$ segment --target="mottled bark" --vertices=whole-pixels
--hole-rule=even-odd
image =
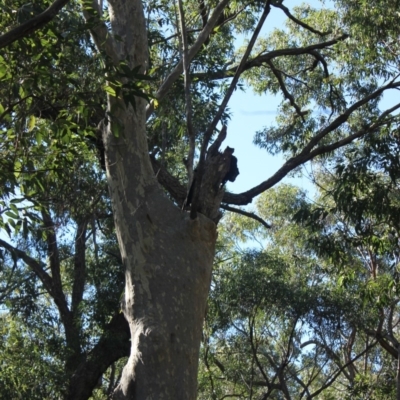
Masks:
[[[159,187],[148,156],[145,132],[145,103],[137,100],[136,111],[121,104],[114,115],[120,125],[123,121],[124,134],[116,138],[110,129],[105,133],[107,174],[118,240],[126,273],[125,302],[123,309],[131,330],[131,352],[128,364],[125,366],[121,382],[115,394],[115,399],[194,399],[196,395],[196,384],[199,348],[206,301],[209,289],[216,236],[216,226],[212,221],[200,214],[197,219],[191,220],[188,214],[172,203]]]
[[[136,100],[135,109],[110,96],[108,103],[109,122],[104,133],[106,156],[107,177],[113,209],[115,223],[121,254],[126,271],[125,299],[123,309],[130,328],[131,338],[131,352],[119,386],[114,394],[115,399],[192,399],[196,398],[198,358],[206,301],[209,289],[216,236],[216,226],[211,220],[201,214],[194,220],[190,219],[188,213],[172,203],[159,186],[149,158],[145,126],[146,117],[145,102],[140,99]],[[120,59],[129,59],[131,66],[140,66],[145,70],[147,59],[147,38],[141,1],[135,0],[128,2],[110,1],[111,29],[122,39],[116,44],[115,51]]]
[[[216,225],[202,214],[195,220],[191,220],[187,212],[183,212],[169,200],[158,185],[148,156],[144,132],[144,105],[137,101],[135,113],[131,108],[119,111],[118,121],[124,121],[125,134],[117,138],[110,132],[106,132],[106,159],[108,178],[113,207],[116,229],[122,257],[126,270],[125,304],[123,310],[131,330],[131,355],[124,369],[121,383],[115,395],[115,399],[173,399],[195,399],[199,345],[207,295],[211,278],[211,272],[216,236]]]

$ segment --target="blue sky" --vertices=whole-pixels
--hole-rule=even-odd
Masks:
[[[281,97],[269,95],[256,95],[248,88],[246,92],[235,90],[228,107],[233,115],[228,125],[228,134],[224,144],[234,148],[240,173],[235,182],[227,184],[228,190],[235,193],[246,191],[267,179],[282,166],[284,160],[281,155],[272,156],[253,144],[254,135],[259,130],[274,123]],[[287,16],[280,10],[273,7],[260,36],[266,36],[272,29],[283,26]],[[305,173],[302,177],[290,178],[285,178],[283,182],[289,182],[305,189],[311,194],[316,191]],[[294,6],[303,3],[300,1],[285,1],[285,6],[290,9]],[[320,8],[322,3],[317,0],[307,1],[305,2]],[[237,45],[242,46],[244,38],[238,38]]]
[[[246,93],[240,90],[235,91],[228,106],[232,116],[228,124],[228,136],[223,144],[234,148],[240,173],[235,182],[228,184],[227,189],[235,194],[248,190],[266,180],[278,170],[284,162],[283,156],[279,155],[271,156],[266,151],[254,146],[253,141],[255,133],[265,127],[274,124],[278,106],[282,98],[281,96],[264,95],[260,96],[253,93],[251,89],[247,89]],[[309,161],[303,168],[302,177],[297,174],[295,178],[286,177],[282,182],[294,184],[306,190],[311,199],[317,191],[309,178],[307,171],[311,171],[311,165]],[[273,7],[260,36],[265,36],[275,28],[283,28],[287,16],[280,10]],[[382,110],[388,109],[398,102],[398,91],[392,90],[385,93],[380,104]],[[334,7],[331,1],[307,0],[303,1],[317,8],[326,7]],[[294,6],[304,3],[298,0],[285,0],[285,6],[292,10]],[[245,37],[238,37],[236,46],[242,46]]]

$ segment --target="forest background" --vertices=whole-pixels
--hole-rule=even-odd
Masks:
[[[1,230],[0,299],[0,398],[43,399],[173,398],[190,399],[400,399],[399,274],[399,101],[398,1],[341,1],[305,4],[277,1],[142,1],[100,3],[89,1],[1,1],[2,21],[0,41],[0,131]],[[241,174],[234,183],[223,180],[233,157],[219,146],[233,146]],[[281,179],[302,174],[309,171],[298,188]],[[241,97],[241,89],[263,95],[259,97]],[[191,186],[195,187],[193,201],[184,203]]]

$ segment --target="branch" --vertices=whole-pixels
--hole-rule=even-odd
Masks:
[[[43,225],[46,232],[47,253],[49,260],[53,283],[52,284],[55,289],[59,292],[62,292],[62,283],[60,271],[60,264],[58,247],[57,243],[57,239],[54,228],[54,223],[51,218],[47,211],[42,210]]]
[[[227,126],[225,125],[223,125],[216,139],[215,139],[213,144],[209,147],[207,155],[213,157],[217,155],[220,147],[223,142],[226,138],[227,134]]]
[[[351,135],[343,139],[333,143],[329,145],[321,146],[310,152],[309,156],[307,161],[319,155],[325,154],[344,146],[350,143],[356,139],[374,131],[376,129],[380,127],[385,123],[380,121],[389,114],[399,108],[400,108],[400,102],[397,105],[387,110],[383,113],[381,115],[376,122],[367,127],[362,129]],[[400,83],[397,85],[400,86]]]
[[[292,21],[313,33],[320,35],[320,36],[324,36],[332,32],[327,31],[329,32],[322,32],[314,28],[298,19],[291,14],[288,8],[284,6],[281,2],[272,3],[272,5],[277,8],[280,8],[286,15]]]
[[[178,205],[182,206],[185,200],[187,195],[187,191],[185,187],[181,183],[178,178],[175,177],[171,174],[156,160],[154,156],[149,156],[153,167],[154,172],[159,183],[163,186]]]
[[[243,210],[228,206],[229,205],[221,204],[221,208],[226,210],[232,212],[251,218],[257,221],[267,228],[267,229],[271,229],[273,227],[265,221],[260,217],[255,214],[256,213],[247,212]]]
[[[304,115],[306,115],[307,111],[302,113],[301,109],[296,103],[293,96],[291,95],[287,89],[284,81],[282,77],[282,72],[275,67],[271,60],[270,60],[266,62],[270,67],[273,73],[277,79],[285,98],[289,100],[290,103],[295,110],[298,115],[302,118],[303,122],[305,121],[304,119]]]
[[[242,72],[243,72],[255,67],[261,67],[265,63],[275,58],[283,56],[296,56],[304,54],[311,54],[315,57],[317,56],[312,52],[318,49],[323,49],[333,45],[348,38],[350,36],[347,34],[343,34],[336,38],[329,41],[324,42],[308,46],[301,48],[291,48],[275,50],[258,56],[251,60],[246,62],[243,68]],[[236,72],[239,66],[237,66],[227,70],[222,70],[218,72],[211,74],[205,72],[201,73],[193,74],[194,77],[201,78],[222,79],[232,77]]]
[[[114,65],[119,65],[119,58],[117,53],[116,48],[115,42],[108,29],[105,23],[100,19],[101,13],[97,0],[91,0],[91,7],[87,7],[86,2],[84,5],[82,0],[82,10],[84,17],[86,21],[90,26],[90,32],[94,42],[100,53],[104,54],[111,60]]]
[[[308,145],[304,147],[299,156],[304,155],[310,152],[324,137],[347,121],[351,114],[366,104],[371,100],[375,99],[381,95],[384,91],[391,88],[395,88],[400,86],[400,82],[395,83],[393,81],[388,84],[378,89],[374,92],[355,103],[350,107],[346,111],[340,115],[330,124],[318,134],[310,140]],[[378,119],[378,120],[387,115],[399,107],[397,105],[394,107],[384,112]],[[373,127],[376,124],[372,124]]]
[[[152,42],[150,40],[149,44],[149,47],[156,45],[160,43],[165,43],[172,39],[173,39],[180,36],[180,33],[175,33],[165,38],[163,37],[160,39],[156,40]],[[200,32],[203,30],[201,29],[190,29],[192,30],[187,30],[187,33],[195,33]]]
[[[345,354],[344,356],[346,361],[352,360],[351,359],[351,355],[353,351],[353,348],[355,340],[356,340],[357,328],[353,327],[350,334],[348,338],[348,341],[345,347]],[[350,377],[353,381],[358,371],[356,367],[353,363],[349,364],[348,368]]]
[[[216,127],[219,122],[224,111],[235,89],[241,74],[263,25],[271,9],[270,4],[271,0],[267,0],[262,14],[240,63],[236,71],[235,75],[225,96],[218,110],[211,123],[204,134],[200,154],[198,167],[198,179],[196,179],[196,185],[194,189],[195,196],[193,200],[190,216],[194,220],[197,215],[197,210],[199,206],[199,198],[201,185],[204,172],[206,153],[209,142]]]
[[[51,21],[68,2],[70,0],[55,0],[46,10],[38,15],[18,26],[12,29],[8,32],[0,36],[0,48],[2,48],[9,45],[17,40],[22,38],[39,29]]]
[[[310,378],[307,383],[303,382],[303,380],[299,378],[298,373],[297,371],[293,369],[291,365],[289,365],[287,369],[287,373],[303,388],[303,391],[300,393],[299,398],[302,399],[304,395],[310,396],[309,387],[311,385],[312,381],[316,379],[318,373],[318,371],[316,375],[315,370],[315,366],[313,366],[312,372],[308,374]]]
[[[397,349],[390,345],[389,343],[385,341],[383,337],[379,337],[377,340],[381,347],[387,351],[393,358],[397,359],[398,357],[398,353]]]
[[[190,61],[188,57],[188,45],[186,28],[182,0],[178,0],[179,12],[180,25],[181,31],[182,53],[182,57],[184,66],[184,86],[185,98],[186,118],[187,130],[189,142],[189,148],[188,157],[186,165],[188,173],[188,191],[190,187],[193,180],[193,169],[195,149],[195,134],[192,121],[192,103],[190,89],[191,84],[190,75]]]
[[[237,194],[225,192],[223,198],[224,207],[228,205],[246,205],[252,202],[253,198],[267,190],[283,179],[286,175],[296,168],[319,155],[323,155],[346,145],[363,136],[382,125],[382,120],[388,115],[400,107],[400,103],[381,114],[377,121],[369,126],[358,131],[352,135],[329,145],[321,146],[310,152],[305,154],[302,153],[287,160],[279,170],[268,179],[255,187],[245,192]],[[182,205],[186,197],[187,193],[185,188],[176,177],[171,174],[153,157],[151,157],[153,168],[159,182],[168,192],[178,205]],[[375,92],[375,97],[379,95],[382,90],[380,89]],[[393,83],[392,88],[400,86],[400,83]],[[335,119],[330,126],[335,126]]]
[[[364,128],[345,138],[329,145],[321,146],[307,154],[303,155],[301,153],[297,156],[291,158],[283,164],[283,165],[275,174],[265,181],[248,191],[237,194],[225,192],[223,198],[224,207],[229,204],[234,205],[246,205],[252,202],[253,198],[267,190],[283,179],[289,173],[296,168],[319,155],[323,155],[346,145],[363,136],[382,125],[381,120],[400,107],[400,103],[381,114],[377,121],[369,127]],[[171,174],[153,157],[151,157],[153,168],[159,182],[168,192],[178,205],[182,205],[186,197],[187,193],[185,188],[176,177]],[[393,87],[400,86],[400,83],[395,83]]]
[[[365,348],[361,353],[356,356],[351,360],[345,364],[340,368],[338,370],[328,381],[317,390],[307,398],[311,399],[316,396],[317,396],[328,387],[332,385],[339,376],[343,370],[356,361],[377,344],[377,342],[375,341]]]
[[[249,340],[253,358],[261,374],[265,381],[267,387],[270,388],[271,386],[271,382],[268,377],[258,357],[257,352],[257,348],[254,342],[254,316],[251,318],[249,318]]]
[[[314,64],[318,64],[319,61],[322,65],[324,72],[326,78],[328,78],[330,75],[327,62],[326,61],[324,57],[316,50],[313,50],[309,53],[315,57],[315,61]],[[332,111],[328,119],[329,120],[330,120],[333,114],[336,107],[335,107],[333,99],[334,93],[336,91],[334,87],[330,81],[328,81],[329,87],[329,99]]]
[[[278,171],[268,179],[257,186],[247,191],[240,194],[236,194],[226,193],[222,202],[237,205],[245,205],[250,203],[253,198],[267,190],[282,180],[285,176],[296,168],[308,161],[320,155],[325,154],[344,146],[378,128],[382,125],[382,119],[400,107],[400,103],[382,113],[376,122],[343,139],[328,145],[321,146],[312,150],[326,135],[334,130],[347,121],[351,114],[369,101],[378,97],[387,89],[400,87],[400,82],[395,83],[393,82],[382,87],[363,99],[357,102],[340,115],[330,124],[313,138],[309,142],[299,154],[288,159]]]
[[[30,256],[25,252],[13,246],[1,239],[0,240],[0,246],[15,255],[20,259],[24,261],[27,266],[35,273],[42,283],[44,287],[54,300],[57,306],[60,311],[61,315],[65,315],[69,314],[68,306],[63,292],[58,292],[54,285],[52,277],[45,271],[45,264],[39,262]]]
[[[292,322],[292,327],[289,339],[288,338],[287,345],[286,354],[284,354],[284,357],[281,357],[281,361],[277,373],[278,378],[281,385],[282,389],[281,389],[284,395],[287,399],[290,399],[290,395],[286,380],[284,374],[286,368],[289,364],[291,354],[291,350],[296,327],[299,318],[295,316]]]
[[[311,344],[313,344],[320,347],[325,350],[325,352],[328,358],[334,362],[339,368],[342,368],[341,361],[340,357],[325,343],[322,342],[316,339],[312,339],[305,342],[300,345],[300,348],[303,348]],[[345,369],[343,369],[343,373],[344,373],[347,379],[349,379],[349,375]]]
[[[204,359],[204,363],[206,367],[208,373],[211,389],[212,393],[215,393],[215,388],[213,376],[212,374],[208,360],[209,349],[209,344],[207,341],[207,345],[205,348]]]
[[[315,49],[310,51],[310,54],[314,56],[318,62],[319,60],[323,66],[324,72],[326,77],[328,78],[330,74],[329,75],[328,65],[326,61],[322,55],[316,50]]]
[[[7,107],[0,116],[0,122],[2,121],[4,117],[12,111],[13,111],[14,107],[20,104],[29,98],[33,97],[33,95],[28,95],[24,97],[23,97],[19,100],[15,102],[8,106]]]
[[[207,130],[204,134],[204,138],[200,155],[200,164],[205,158],[205,154],[207,150],[209,142],[216,127],[219,122],[224,111],[235,89],[248,58],[253,48],[257,38],[268,15],[270,11],[270,1],[272,0],[267,0],[264,10],[262,14],[255,30],[238,67],[237,68],[235,74],[228,90],[217,112]]]
[[[46,210],[42,210],[43,225],[46,232],[47,251],[52,277],[51,291],[46,288],[53,298],[58,307],[65,331],[66,344],[73,353],[66,359],[66,370],[69,370],[81,352],[79,332],[77,325],[78,320],[74,318],[74,316],[68,307],[63,290],[60,269],[60,263],[58,246],[54,223],[50,215]]]
[[[204,43],[208,38],[225,6],[229,3],[230,0],[221,0],[214,10],[206,25],[197,38],[195,42],[188,52],[188,61],[191,61],[199,51]],[[183,60],[181,59],[176,66],[164,81],[157,92],[155,96],[156,100],[161,100],[166,94],[169,90],[173,84],[179,77],[183,70]],[[149,103],[146,109],[146,118],[148,119],[154,111],[154,100]]]
[[[78,223],[75,239],[74,271],[72,294],[71,305],[71,309],[73,314],[76,319],[79,312],[79,306],[82,301],[85,283],[86,273],[86,259],[85,255],[86,247],[86,234],[88,222],[84,220]]]
[[[105,326],[102,336],[99,341],[88,354],[84,361],[78,367],[74,372],[70,380],[68,391],[66,399],[81,400],[86,400],[91,396],[93,391],[102,375],[107,369],[111,365],[122,357],[129,356],[130,344],[130,333],[129,326],[122,313],[118,312],[113,317],[109,324]]]

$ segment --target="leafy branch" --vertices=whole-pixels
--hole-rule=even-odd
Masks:
[[[41,28],[51,21],[59,12],[70,0],[55,0],[47,9],[38,15],[18,26],[14,28],[0,36],[0,48],[3,48]]]

